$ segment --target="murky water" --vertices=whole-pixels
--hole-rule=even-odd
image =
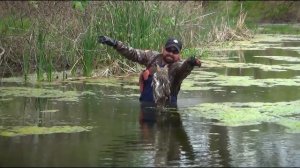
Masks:
[[[183,86],[178,98],[178,106],[170,108],[159,116],[154,109],[145,104],[140,104],[138,100],[139,90],[113,86],[101,86],[96,83],[66,83],[62,85],[50,85],[41,87],[52,90],[87,92],[91,94],[81,94],[76,101],[60,100],[43,96],[51,93],[44,93],[38,96],[30,96],[31,91],[20,96],[2,93],[0,99],[0,131],[10,130],[10,136],[0,136],[0,166],[140,166],[144,167],[153,166],[251,166],[259,167],[264,166],[300,166],[300,144],[299,123],[288,132],[286,127],[272,120],[264,120],[256,124],[247,124],[239,123],[236,127],[220,123],[217,119],[206,117],[205,113],[199,116],[197,111],[191,112],[190,108],[200,104],[241,103],[258,102],[263,103],[292,102],[300,100],[300,70],[297,66],[300,58],[299,50],[300,36],[292,39],[274,42],[277,46],[264,49],[239,50],[217,52],[216,54],[222,54],[226,59],[218,59],[219,65],[223,63],[244,63],[240,67],[227,64],[219,66],[206,67],[204,62],[203,68],[194,70],[185,82],[197,81],[194,86],[200,86],[200,89],[193,89]],[[57,126],[70,126],[69,130],[74,133],[37,133],[35,129],[31,129],[27,132],[15,128],[19,126],[34,126],[42,128]],[[238,78],[236,83],[225,84],[221,83],[217,75],[222,75],[227,80],[237,77],[250,77],[255,81],[247,86],[243,78]],[[294,114],[286,117],[298,123],[300,118],[297,102],[294,106]],[[1,89],[14,86],[24,87],[21,83],[2,82]],[[74,126],[91,127],[88,131],[74,131]],[[266,70],[264,65],[281,66]],[[277,79],[283,79],[288,82],[272,83]],[[205,77],[205,72],[211,73]],[[31,85],[25,87],[40,87]],[[265,56],[277,56],[275,58]],[[292,83],[289,79],[295,79]]]

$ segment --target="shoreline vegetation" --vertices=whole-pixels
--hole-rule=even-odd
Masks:
[[[258,20],[253,11],[254,3],[260,8],[264,5],[271,5],[266,2],[226,2],[190,1],[185,2],[175,1],[152,1],[148,2],[142,1],[63,1],[0,1],[0,78],[22,76],[25,81],[31,80],[52,82],[58,80],[74,79],[74,77],[95,77],[124,76],[139,72],[143,67],[127,60],[111,49],[97,43],[97,36],[102,35],[107,35],[123,42],[135,48],[146,49],[151,49],[159,51],[165,40],[169,35],[180,37],[184,43],[183,58],[194,55],[204,58],[210,56],[209,47],[223,45],[231,41],[249,40],[257,33],[275,33],[294,32],[299,33],[299,27],[279,25],[274,29],[267,25],[261,30],[257,28],[256,23],[269,20],[266,16]],[[290,1],[285,3],[281,2],[269,2],[276,7],[273,13],[268,15],[271,19],[277,21],[279,16],[289,16],[295,5],[300,6],[297,2]],[[36,78],[31,78],[33,73]]]

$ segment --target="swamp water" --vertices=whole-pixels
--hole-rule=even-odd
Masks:
[[[1,79],[0,98],[0,166],[149,166],[283,166],[300,166],[300,36],[282,35],[260,35],[251,42],[240,43],[237,47],[215,51],[215,58],[203,59],[203,68],[195,68],[191,75],[184,81],[178,99],[178,107],[168,108],[166,112],[158,116],[154,109],[138,102],[139,93],[137,82],[137,77],[117,80],[99,79],[89,79],[82,81],[71,81],[58,84],[53,83],[48,85],[24,84],[16,78],[6,79]]]

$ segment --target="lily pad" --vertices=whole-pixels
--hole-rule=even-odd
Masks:
[[[47,127],[29,126],[15,126],[13,127],[2,127],[0,130],[0,136],[6,136],[10,137],[19,136],[32,135],[45,134],[64,133],[73,133],[87,131],[91,131],[89,130],[93,127],[86,126],[88,127],[76,126],[57,126]]]

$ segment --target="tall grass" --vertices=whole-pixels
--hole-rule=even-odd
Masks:
[[[238,40],[243,40],[251,38],[253,36],[253,32],[249,29],[248,28],[246,24],[246,19],[247,13],[243,8],[243,3],[240,3],[240,7],[239,11],[240,12],[233,16],[229,14],[229,9],[230,11],[232,5],[231,4],[226,2],[226,3],[222,8],[213,6],[214,8],[210,9],[210,11],[217,11],[215,14],[208,22],[206,20],[206,24],[209,29],[207,30],[209,30],[204,38],[207,43],[211,45],[211,43],[222,43],[227,41]],[[218,2],[214,2],[218,4],[220,3]]]
[[[35,42],[36,42],[36,53],[35,57],[36,61],[36,70],[37,80],[40,81],[44,81],[44,74],[46,74],[46,80],[50,82],[53,80],[53,74],[54,70],[53,65],[54,55],[50,49],[49,44],[49,38],[48,36],[45,28],[43,28],[43,25],[39,25],[39,27],[37,35]],[[26,56],[24,61],[26,62],[28,58],[26,58]]]
[[[53,57],[51,53],[52,52],[49,52],[46,57],[45,67],[46,71],[47,81],[50,82],[53,80],[53,74],[54,70],[53,65]]]
[[[77,72],[86,76],[91,76],[94,69],[108,65],[112,65],[107,68],[112,74],[121,72],[125,73],[130,72],[137,72],[141,67],[137,64],[129,61],[121,56],[113,49],[104,45],[97,44],[97,37],[100,35],[106,35],[121,41],[134,48],[155,50],[160,51],[166,40],[169,36],[174,36],[182,40],[185,49],[203,47],[207,42],[206,38],[210,31],[213,31],[213,24],[216,27],[223,23],[215,17],[218,11],[205,11],[203,7],[203,2],[191,1],[85,1],[84,2],[78,1],[74,2],[70,1],[55,2],[50,1],[44,2],[40,1],[21,2],[8,2],[4,4],[9,6],[2,9],[10,9],[8,15],[13,15],[14,17],[7,16],[3,17],[4,21],[12,17],[17,22],[22,19],[26,23],[22,27],[21,35],[15,35],[14,41],[8,36],[2,36],[8,43],[2,46],[8,51],[12,51],[12,46],[17,49],[7,54],[16,57],[25,56],[21,59],[24,63],[24,75],[33,71],[30,67],[26,67],[25,64],[33,64],[39,81],[44,80],[43,76],[46,72],[48,82],[52,80],[54,71],[64,71],[70,68],[75,76]],[[23,43],[19,42],[30,38],[32,32],[36,32],[32,43]],[[23,54],[25,47],[30,48],[31,44],[34,48],[29,55]],[[193,50],[186,50],[185,55],[198,54]],[[2,28],[0,25],[1,32],[5,32],[7,26]],[[224,19],[224,24],[228,21]]]
[[[125,1],[120,2],[111,2],[104,5],[103,10],[97,13],[97,18],[98,22],[96,24],[97,35],[107,35],[113,38],[121,41],[135,48],[146,49],[150,49],[159,50],[163,42],[167,37],[166,30],[171,30],[165,25],[161,25],[162,15],[160,11],[161,3],[156,2],[148,3],[150,2],[135,1],[131,2]],[[112,62],[117,59],[123,60],[120,63],[120,69],[127,65],[134,66],[133,64],[122,57],[114,51],[109,48],[108,53],[100,53],[103,55]],[[174,30],[170,35],[178,35]],[[101,44],[97,46],[102,47]]]
[[[93,60],[96,54],[95,51],[96,43],[97,41],[94,35],[91,27],[89,27],[87,32],[84,37],[82,43],[82,47],[83,53],[82,57],[83,71],[83,75],[86,76],[91,76],[93,68]]]
[[[36,55],[36,68],[37,80],[40,81],[44,80],[43,76],[45,71],[44,66],[45,68],[46,60],[46,45],[45,47],[46,39],[46,35],[40,27],[38,30],[38,31],[36,43],[37,48]]]
[[[168,37],[176,37],[182,40],[185,46],[184,47],[192,46],[196,47],[202,40],[199,38],[201,23],[203,16],[201,3],[197,2],[163,2],[125,1],[122,2],[111,2],[104,4],[102,8],[97,13],[97,23],[95,24],[97,32],[97,35],[107,35],[123,42],[134,48],[155,50],[160,51],[165,42]],[[124,68],[129,65],[131,67],[139,68],[139,66],[125,59],[108,47],[107,53],[100,53],[99,55],[110,60],[120,59],[120,68]],[[104,47],[98,44],[99,48],[103,48]]]
[[[34,46],[32,43],[33,43],[33,33],[31,33],[29,38],[25,40],[25,45],[23,53],[23,68],[22,72],[23,72],[24,81],[27,82],[28,80],[28,76],[30,72],[30,67],[31,63],[30,60]]]
[[[24,51],[23,58],[23,73],[24,81],[27,82],[28,80],[29,68],[30,64],[29,59],[30,57],[28,49],[27,51]]]

